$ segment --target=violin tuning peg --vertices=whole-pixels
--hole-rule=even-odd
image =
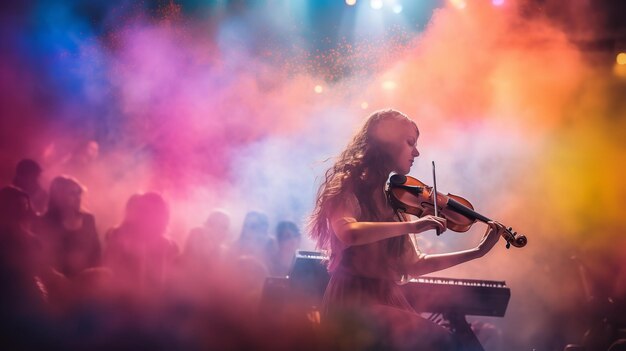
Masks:
[[[512,231],[512,227],[508,227],[507,231],[508,229],[508,231]]]

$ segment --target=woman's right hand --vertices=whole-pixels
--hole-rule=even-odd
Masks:
[[[437,217],[432,215],[428,215],[421,217],[413,222],[415,225],[415,233],[419,233],[428,230],[432,229],[436,229],[440,235],[442,233],[446,230],[446,219],[441,217]]]

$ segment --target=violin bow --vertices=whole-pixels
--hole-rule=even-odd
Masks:
[[[433,190],[434,194],[433,195],[434,215],[436,217],[438,217],[437,193],[436,174],[435,166],[435,162],[433,161],[432,161],[432,165],[433,183]],[[439,229],[436,229],[436,233],[439,237],[440,233]]]

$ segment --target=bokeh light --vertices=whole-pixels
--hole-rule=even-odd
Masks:
[[[395,90],[397,86],[397,84],[395,81],[391,80],[385,80],[381,85],[383,89],[388,91]]]
[[[384,4],[383,1],[384,0],[370,0],[370,7],[373,9],[378,10],[382,9]]]
[[[463,9],[466,8],[467,4],[465,0],[450,0],[450,3],[455,7],[459,9]]]

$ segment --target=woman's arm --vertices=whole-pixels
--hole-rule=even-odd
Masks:
[[[344,213],[333,216],[331,224],[333,230],[340,241],[349,246],[361,245],[371,243],[393,237],[411,233],[419,233],[431,229],[437,229],[441,232],[445,231],[445,218],[430,216],[424,216],[414,221],[406,222],[358,222],[353,215]]]
[[[422,255],[420,259],[412,264],[409,268],[409,274],[414,276],[426,274],[449,268],[454,266],[483,256],[491,250],[505,230],[505,226],[500,223],[492,221],[488,223],[488,228],[479,245],[473,249],[443,254],[432,254]]]

